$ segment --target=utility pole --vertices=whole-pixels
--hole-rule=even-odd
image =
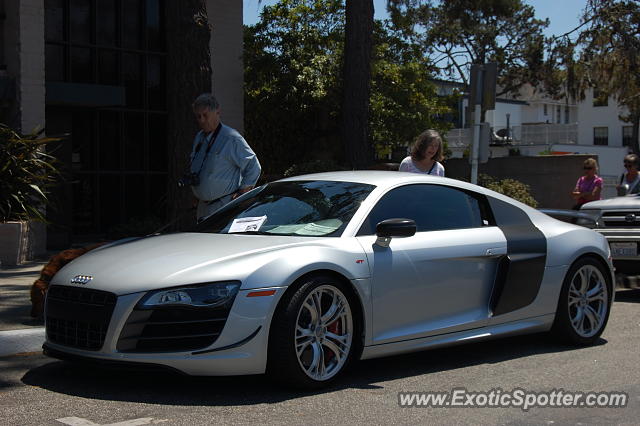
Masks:
[[[488,153],[488,145],[491,137],[481,139],[481,119],[482,107],[486,110],[491,110],[495,108],[495,96],[497,69],[497,63],[488,63],[486,64],[474,64],[471,68],[471,78],[469,104],[473,106],[474,113],[473,118],[473,134],[472,147],[470,155],[471,167],[471,183],[477,184],[478,178],[478,165],[480,160],[481,142],[487,145],[483,150]],[[486,157],[481,160],[486,163]]]

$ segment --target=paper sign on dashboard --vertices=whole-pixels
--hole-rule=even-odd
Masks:
[[[259,229],[266,220],[268,216],[264,216],[256,217],[247,217],[234,219],[233,223],[232,223],[228,232],[231,233],[239,232],[258,231]]]

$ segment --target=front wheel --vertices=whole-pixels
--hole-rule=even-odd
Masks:
[[[268,373],[273,377],[298,387],[309,388],[319,388],[327,385],[343,371],[352,358],[357,343],[359,326],[353,312],[352,303],[344,286],[330,277],[316,276],[304,284],[288,298],[282,301],[271,325],[269,344]]]
[[[552,331],[557,336],[564,340],[577,345],[589,345],[595,343],[604,330],[609,316],[612,300],[612,285],[610,275],[597,260],[591,257],[586,257],[579,260],[570,268],[564,281],[559,300],[555,319]]]

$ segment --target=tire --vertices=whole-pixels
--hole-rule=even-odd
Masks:
[[[305,283],[280,302],[271,324],[269,339],[267,372],[273,379],[298,388],[315,389],[327,386],[339,377],[352,360],[360,347],[360,324],[355,312],[356,302],[346,286],[331,276],[317,275],[307,279]]]
[[[610,275],[598,260],[592,257],[584,257],[575,262],[569,270],[564,280],[559,299],[552,332],[555,336],[565,342],[581,346],[591,345],[597,341],[604,330],[608,320],[613,297],[613,289]]]

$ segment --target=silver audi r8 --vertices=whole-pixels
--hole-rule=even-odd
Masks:
[[[167,367],[194,375],[232,375],[268,373],[301,387],[320,387],[336,379],[351,361],[517,334],[550,331],[571,344],[586,345],[597,341],[607,323],[613,296],[613,276],[609,246],[603,236],[591,230],[561,222],[501,194],[458,180],[397,172],[359,171],[323,173],[284,179],[254,189],[214,213],[189,232],[153,236],[116,242],[93,250],[70,263],[56,274],[46,298],[46,354],[61,359]]]

